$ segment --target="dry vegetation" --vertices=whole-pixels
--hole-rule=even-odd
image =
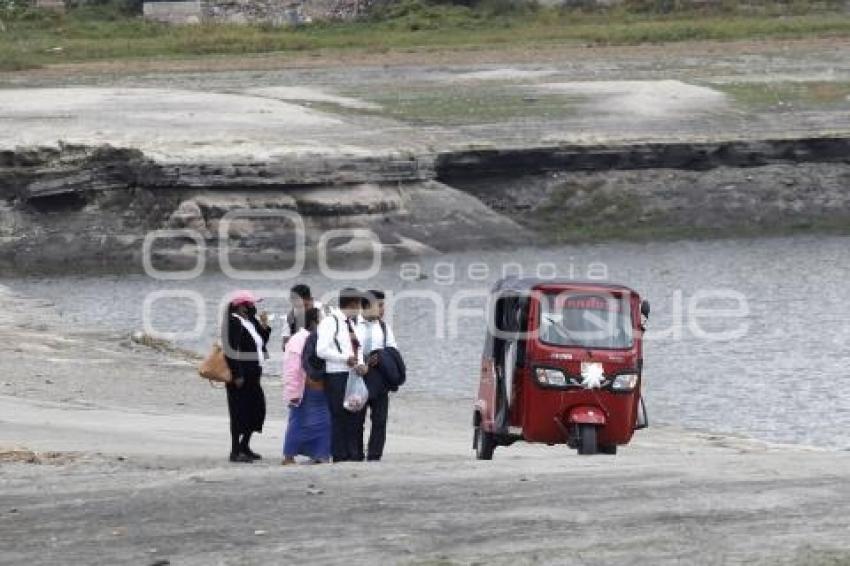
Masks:
[[[748,4],[720,1],[698,7],[684,6],[674,0],[630,0],[614,9],[591,9],[577,5],[546,8],[515,0],[481,0],[471,5],[420,0],[401,0],[377,7],[363,20],[346,23],[320,23],[296,29],[261,26],[215,25],[171,27],[142,20],[138,0],[113,0],[108,3],[71,8],[65,15],[31,9],[23,0],[0,0],[0,70],[19,70],[58,63],[139,58],[198,57],[214,54],[291,53],[316,52],[373,52],[430,49],[480,49],[498,46],[545,46],[565,44],[627,45],[698,40],[723,41],[754,38],[847,37],[850,33],[850,17],[841,3],[819,2],[760,2]]]

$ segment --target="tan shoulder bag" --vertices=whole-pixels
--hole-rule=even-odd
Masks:
[[[200,364],[198,368],[199,376],[212,382],[229,383],[232,381],[232,375],[223,351],[219,343],[214,344],[210,353]]]

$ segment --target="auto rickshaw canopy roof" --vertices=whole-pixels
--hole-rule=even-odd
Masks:
[[[598,281],[588,281],[564,279],[548,279],[536,277],[507,277],[499,280],[495,283],[491,290],[492,293],[509,292],[513,291],[519,294],[528,293],[538,288],[543,287],[555,288],[562,287],[566,289],[574,288],[584,290],[597,290],[638,294],[631,288],[618,284],[603,283]]]

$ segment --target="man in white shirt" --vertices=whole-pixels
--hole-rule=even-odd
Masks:
[[[366,291],[362,301],[362,313],[358,318],[356,329],[357,337],[362,347],[363,356],[371,370],[364,376],[369,393],[369,399],[365,408],[358,414],[359,418],[355,435],[358,441],[358,455],[362,460],[363,452],[363,439],[366,415],[366,410],[370,413],[371,427],[366,458],[370,461],[379,461],[382,456],[386,438],[386,428],[389,406],[389,389],[381,373],[373,369],[378,365],[378,350],[385,348],[398,348],[391,327],[384,322],[384,306],[385,294],[378,290]]]
[[[364,362],[363,352],[355,333],[355,327],[361,307],[361,292],[348,288],[340,291],[338,300],[339,308],[321,320],[317,330],[316,355],[325,361],[325,375],[326,391],[332,419],[332,453],[334,462],[350,461],[358,459],[358,444],[355,433],[359,422],[359,415],[348,411],[344,406],[346,385],[351,369],[364,376],[368,369]]]

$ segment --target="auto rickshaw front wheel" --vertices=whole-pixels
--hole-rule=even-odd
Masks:
[[[597,435],[597,429],[596,425],[588,424],[579,424],[577,427],[578,455],[591,455],[596,454],[598,450]]]
[[[476,425],[474,433],[474,444],[477,460],[492,460],[496,444],[495,438],[493,434],[483,430],[480,425]]]

